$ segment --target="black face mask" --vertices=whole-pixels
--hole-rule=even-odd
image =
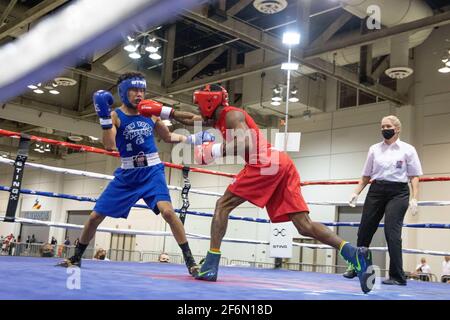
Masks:
[[[395,134],[395,130],[393,129],[384,129],[386,130],[382,130],[382,134],[385,139],[388,140],[394,136]]]

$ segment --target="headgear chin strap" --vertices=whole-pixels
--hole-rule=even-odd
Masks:
[[[144,78],[140,77],[132,77],[134,78],[129,78],[124,80],[120,82],[118,86],[118,90],[119,96],[121,100],[127,107],[131,108],[135,108],[135,107],[128,99],[128,90],[134,88],[142,89],[146,90],[146,81]]]
[[[211,118],[216,109],[220,106],[228,106],[228,93],[224,87],[217,85],[206,85],[200,89],[196,90],[193,95],[193,102],[199,106],[202,115],[207,118]]]

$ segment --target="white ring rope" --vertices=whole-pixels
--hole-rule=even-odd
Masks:
[[[92,172],[51,166],[40,164],[26,162],[24,166],[32,168],[47,170],[47,171],[71,175],[81,176],[99,179],[112,180],[115,176],[108,175]],[[312,205],[318,205],[341,206],[348,206],[348,202],[337,202],[321,201],[323,202],[315,201],[308,201],[307,204]],[[450,206],[450,201],[419,201],[418,204],[420,206]],[[207,191],[195,189],[190,189],[189,193],[190,192],[197,194],[220,197],[224,194],[220,193]],[[0,163],[7,164],[13,166],[15,161],[11,159],[7,159],[0,157]],[[173,190],[182,191],[182,187],[168,185],[169,190]],[[359,206],[363,206],[364,202],[359,202],[355,205]]]
[[[172,233],[160,231],[150,231],[130,229],[119,229],[99,227],[96,231],[103,232],[107,232],[117,234],[139,235],[160,236],[172,236]],[[81,230],[84,226],[80,225],[37,220],[21,218],[16,218],[14,222],[52,227],[70,229],[77,229]],[[429,250],[411,249],[405,248],[401,250],[405,253],[416,254],[423,254],[439,256],[450,256],[450,252],[434,251]],[[224,238],[223,242],[270,245],[269,241],[243,239],[228,238]],[[335,249],[332,247],[327,245],[319,244],[297,243],[293,241],[292,246],[304,247],[312,249]],[[186,233],[187,237],[189,238],[205,240],[210,240],[209,236],[191,233]],[[371,251],[378,251],[385,252],[389,250],[385,247],[371,247]],[[5,216],[0,216],[0,221],[4,221]]]
[[[91,172],[72,169],[62,168],[56,167],[40,164],[26,162],[24,166],[37,169],[41,169],[53,172],[71,175],[81,176],[99,179],[113,180],[114,176],[110,175],[103,174]],[[193,189],[190,189],[189,193],[190,192],[198,194],[214,196],[220,197],[224,194]],[[6,159],[0,156],[0,163],[8,164],[13,166],[15,161],[10,159]],[[169,184],[168,189],[173,190],[182,191],[183,188],[176,186],[170,186]]]

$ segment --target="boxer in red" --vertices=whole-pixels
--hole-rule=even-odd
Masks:
[[[227,189],[222,197],[217,200],[211,228],[211,241],[209,250],[199,272],[195,278],[199,280],[213,281],[217,280],[220,257],[220,246],[227,229],[228,217],[232,210],[247,200],[260,208],[266,207],[271,221],[275,223],[292,221],[298,231],[301,235],[313,238],[338,250],[342,257],[356,268],[363,292],[367,293],[372,289],[374,277],[370,277],[373,273],[371,268],[367,270],[372,264],[371,253],[369,249],[364,247],[355,247],[340,238],[327,227],[310,219],[308,206],[302,196],[300,188],[300,178],[294,163],[286,153],[275,150],[263,136],[253,119],[244,110],[228,105],[228,92],[220,85],[207,85],[194,92],[194,103],[198,105],[201,116],[196,115],[186,112],[179,112],[172,118],[187,125],[194,125],[194,121],[203,121],[203,125],[212,125],[221,132],[224,139],[223,143],[206,142],[195,147],[195,159],[197,163],[205,165],[211,163],[216,159],[230,155],[240,156],[245,159],[245,167],[237,176]]]

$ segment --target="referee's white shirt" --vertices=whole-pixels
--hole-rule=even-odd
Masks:
[[[416,149],[411,145],[398,139],[390,145],[384,142],[385,141],[375,144],[370,147],[362,175],[371,177],[374,180],[382,180],[396,182],[408,182],[410,176],[419,176],[423,174],[420,161]]]

